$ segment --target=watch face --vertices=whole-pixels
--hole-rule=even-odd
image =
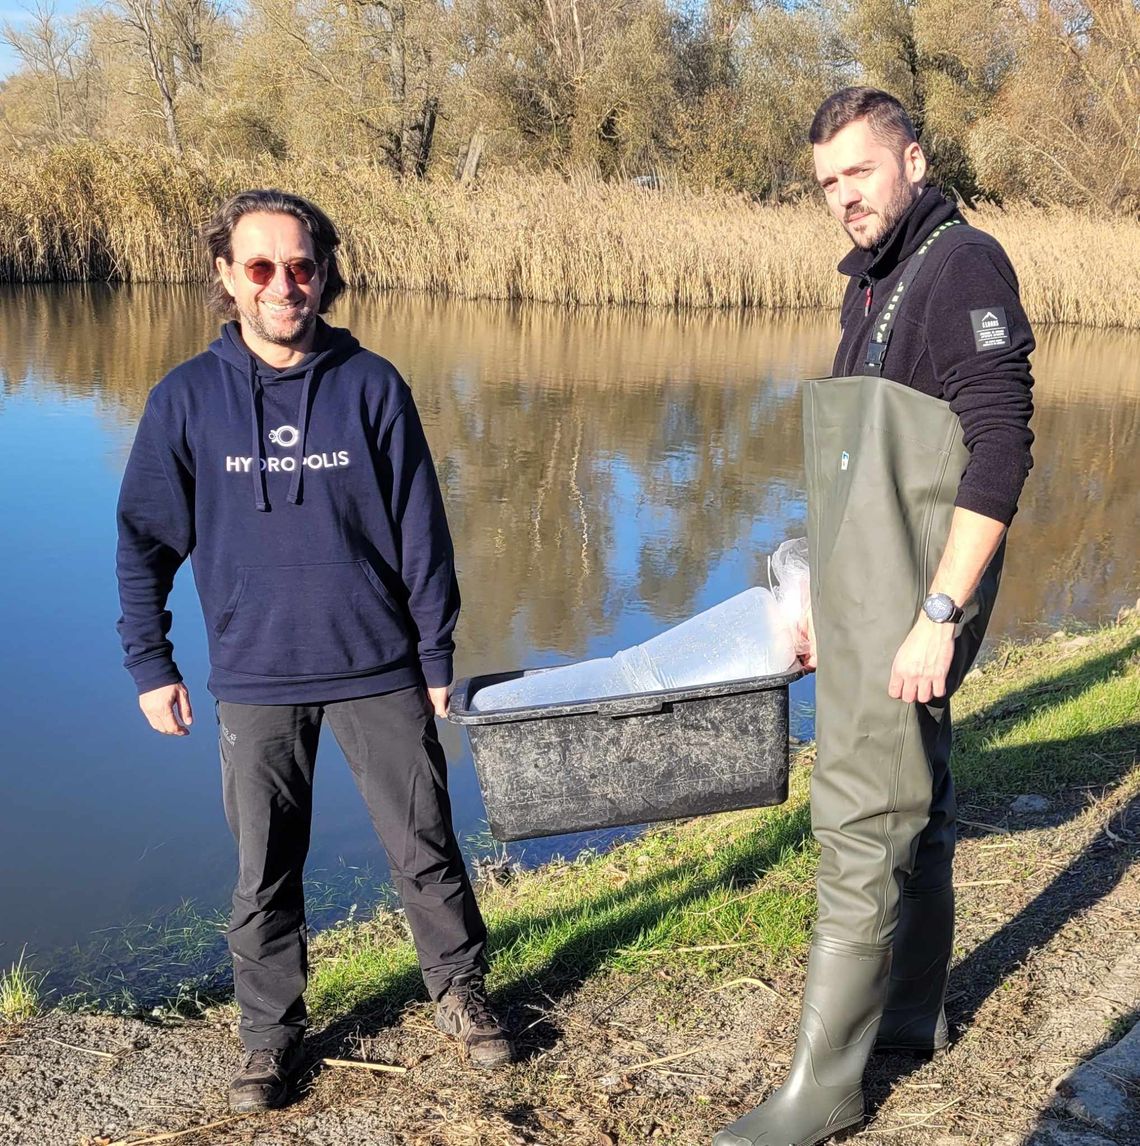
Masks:
[[[947,594],[931,594],[924,602],[923,609],[930,620],[938,622],[946,622],[953,614],[956,608],[953,601]]]

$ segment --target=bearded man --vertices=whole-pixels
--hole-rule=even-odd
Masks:
[[[440,1028],[463,1043],[473,1064],[489,1067],[510,1061],[512,1048],[483,995],[486,932],[453,830],[444,758],[433,720],[446,715],[459,599],[450,534],[436,474],[411,391],[393,366],[320,318],[344,288],[337,261],[339,236],[325,213],[303,198],[271,190],[241,192],[221,206],[206,233],[214,307],[230,320],[208,350],[177,367],[150,392],[124,475],[118,510],[119,629],[143,713],[157,732],[187,736],[193,720],[189,696],[173,657],[167,601],[175,573],[189,556],[207,627],[211,669],[208,687],[216,698],[225,813],[238,847],[239,872],[228,933],[244,1054],[230,1090],[230,1108],[241,1113],[281,1106],[288,1100],[303,1062],[307,939],[302,878],[310,831],[314,766],[321,727],[326,720],[344,751],[390,861]]]
[[[841,313],[842,333],[831,378],[804,384],[804,424],[814,645],[805,662],[816,670],[816,761],[811,782],[812,827],[822,850],[817,878],[818,915],[810,955],[796,1050],[787,1080],[765,1102],[714,1137],[714,1146],[812,1146],[864,1122],[862,1074],[871,1049],[930,1055],[949,1043],[944,1001],[953,942],[956,811],[950,766],[950,699],[978,652],[996,596],[1007,532],[1032,461],[1030,353],[1035,345],[1010,262],[994,238],[968,225],[954,204],[927,182],[927,161],[910,120],[897,98],[872,88],[847,88],[822,103],[810,128],[816,175],[829,209],[856,245],[838,267],[850,279]]]

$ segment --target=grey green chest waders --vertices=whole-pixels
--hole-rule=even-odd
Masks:
[[[804,434],[809,506],[809,544],[818,667],[816,675],[816,758],[811,787],[812,827],[822,851],[817,878],[818,918],[810,955],[796,1050],[787,1081],[770,1099],[713,1139],[715,1146],[809,1146],[863,1122],[862,1073],[878,1033],[890,1049],[934,1050],[947,1043],[943,1003],[953,935],[952,863],[955,837],[954,791],[949,769],[951,729],[949,699],[977,655],[997,590],[1003,552],[994,557],[959,626],[945,698],[926,704],[895,701],[887,693],[893,658],[915,622],[947,542],[957,489],[968,459],[959,420],[946,403],[880,376],[894,318],[929,246],[952,222],[935,231],[913,257],[873,334],[864,375],[807,382],[804,394]]]

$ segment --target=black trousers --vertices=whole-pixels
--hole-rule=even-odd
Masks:
[[[388,855],[391,873],[413,934],[425,983],[432,999],[440,999],[455,976],[484,968],[485,929],[454,833],[446,781],[446,761],[437,736],[431,707],[423,687],[413,687],[381,695],[320,705],[246,705],[219,701],[218,714],[225,814],[238,846],[239,870],[228,937],[241,1016],[240,1033],[245,1049],[282,1048],[300,1036],[306,1024],[307,940],[302,877],[310,839],[314,766],[322,721],[327,720],[350,765],[378,835]]]

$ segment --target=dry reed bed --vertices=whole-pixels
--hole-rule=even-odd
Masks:
[[[194,237],[213,203],[242,187],[275,185],[307,195],[324,205],[345,234],[345,276],[356,286],[447,293],[470,298],[519,298],[583,305],[645,305],[686,308],[759,306],[815,309],[837,307],[843,284],[834,267],[846,246],[842,235],[817,202],[763,207],[729,194],[671,189],[655,192],[581,177],[566,181],[552,174],[502,174],[467,190],[447,181],[403,185],[369,163],[209,163],[195,157],[178,164],[164,152],[77,146],[8,160],[0,188],[0,281],[113,280],[194,282],[207,274]],[[1140,328],[1140,230],[1133,220],[1023,207],[1002,211],[989,207],[972,216],[1005,245],[1019,271],[1026,306],[1035,321]]]

